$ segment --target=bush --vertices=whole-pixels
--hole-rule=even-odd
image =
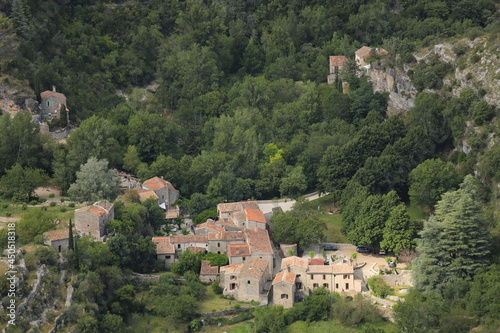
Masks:
[[[33,205],[33,206],[38,204],[38,200],[31,200],[29,203],[29,205]]]
[[[21,208],[23,210],[27,210],[28,206],[27,208],[26,202],[25,204],[24,202]]]
[[[6,212],[8,213],[5,213],[6,218],[7,217],[11,217],[12,213],[10,212]]]
[[[56,203],[55,202],[51,202],[49,205],[51,206],[49,207],[55,207],[56,205]]]
[[[9,207],[9,203],[5,202],[4,201],[1,205],[1,206],[3,209],[7,209]]]
[[[364,323],[374,323],[382,319],[381,315],[375,306],[371,302],[367,300],[361,294],[357,294],[352,300],[345,299],[341,301],[334,304],[332,313],[334,317],[338,319],[342,324],[352,326],[357,326]]]
[[[75,203],[70,203],[69,202],[68,207],[73,208],[75,207]]]
[[[218,281],[215,281],[211,286],[212,290],[215,294],[219,295],[223,293],[223,288],[219,285]]]
[[[47,201],[47,199],[45,198],[40,197],[37,199],[38,203],[43,203]]]
[[[60,212],[66,212],[67,210],[67,208],[65,207],[60,207]]]
[[[48,197],[50,198],[54,198],[55,196],[55,194],[54,193],[50,193]]]
[[[391,289],[386,283],[382,277],[377,275],[370,278],[369,278],[367,282],[369,287],[372,291],[375,296],[379,297],[384,298],[391,293]]]

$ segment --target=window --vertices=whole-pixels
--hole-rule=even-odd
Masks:
[[[236,279],[236,276],[230,276],[230,280],[232,280]]]
[[[313,279],[314,281],[314,275],[311,274],[310,276],[312,281]]]
[[[217,246],[220,247],[220,243],[218,243]]]
[[[249,280],[248,279],[247,284],[251,284],[251,281]]]
[[[299,278],[302,276],[299,274],[297,274],[296,277]]]
[[[181,247],[181,244],[178,244],[178,249],[182,248]]]
[[[235,283],[231,283],[229,287],[230,290],[234,290],[236,285]]]
[[[345,275],[344,274],[343,279],[347,279],[350,277],[347,275]]]
[[[165,256],[165,259],[171,259],[171,256]]]
[[[48,100],[47,102],[47,106],[50,106],[50,102]]]
[[[326,280],[326,276],[327,275],[323,274],[323,280]]]
[[[345,286],[346,286],[345,289],[348,290],[349,290],[349,283],[346,283]]]
[[[302,290],[302,283],[298,282],[296,284],[296,289],[300,290],[301,288]]]
[[[288,299],[288,294],[281,294],[281,299]]]
[[[339,285],[340,284],[336,283],[335,288],[338,289],[339,289]]]
[[[328,288],[329,286],[329,284],[328,283],[324,283],[323,286],[323,287]]]
[[[318,287],[318,283],[314,283],[313,286],[313,288],[317,288]]]
[[[242,260],[245,261],[246,259],[246,257],[242,257]]]

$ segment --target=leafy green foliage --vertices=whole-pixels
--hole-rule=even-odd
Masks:
[[[260,333],[283,332],[285,328],[285,320],[282,306],[270,306],[266,307],[257,307],[254,311],[254,315],[255,331]]]
[[[192,273],[198,274],[200,270],[201,266],[201,261],[199,253],[194,253],[188,250],[186,250],[179,255],[179,260],[172,264],[171,268],[172,272],[179,274],[184,274],[189,271],[194,272]]]
[[[374,275],[368,279],[367,283],[372,292],[378,297],[384,298],[391,293],[391,289],[383,279],[382,276],[378,275]]]
[[[48,181],[48,177],[43,170],[39,169],[23,168],[20,164],[16,164],[10,170],[6,170],[6,174],[0,180],[0,194],[6,198],[10,199],[15,202],[28,202],[32,196],[35,189]]]

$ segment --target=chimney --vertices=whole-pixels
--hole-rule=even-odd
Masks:
[[[56,92],[56,88],[53,84],[52,89],[53,90],[51,91]]]

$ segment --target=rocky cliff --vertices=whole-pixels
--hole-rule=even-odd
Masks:
[[[16,88],[15,85],[0,85],[0,115],[4,113],[8,113],[14,115],[18,112],[28,110],[32,113],[38,113],[38,104],[35,93],[32,90],[24,88]]]

